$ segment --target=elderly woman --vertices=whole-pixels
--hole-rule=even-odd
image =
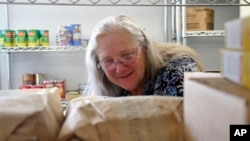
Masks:
[[[124,15],[106,17],[105,19],[99,22],[93,30],[87,49],[86,56],[86,62],[88,74],[88,95],[115,96],[124,96],[149,95],[183,96],[183,88],[184,72],[188,72],[203,71],[203,66],[196,52],[188,47],[170,43],[159,43],[149,38],[143,29],[130,18]]]

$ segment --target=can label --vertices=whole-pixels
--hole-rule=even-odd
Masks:
[[[40,30],[29,30],[28,33],[28,46],[39,46],[40,44]]]
[[[59,88],[60,92],[60,96],[61,98],[65,98],[66,92],[65,84],[65,80],[55,80],[54,82],[54,86],[58,88]]]
[[[3,37],[2,30],[0,30],[0,47],[3,47]]]
[[[17,30],[16,33],[16,38],[15,43],[16,41],[16,46],[21,47],[27,46],[27,31],[25,30]]]
[[[35,85],[35,74],[30,73],[26,73],[22,75],[22,85]]]
[[[44,80],[43,83],[43,88],[48,88],[57,87],[59,89],[59,93],[61,98],[65,98],[66,93],[65,80],[61,79],[57,80]]]
[[[40,73],[36,73],[35,75],[36,83],[34,84],[39,85],[43,85],[43,83],[46,78],[46,74]]]
[[[49,46],[49,30],[41,30],[40,33],[41,33],[40,44],[42,46]]]
[[[54,87],[54,81],[52,80],[44,80],[43,83],[43,88],[50,88]]]

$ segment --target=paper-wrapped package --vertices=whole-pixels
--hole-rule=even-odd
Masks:
[[[49,89],[34,89],[18,90],[14,90],[0,91],[0,141],[55,141],[57,137],[61,127],[64,118],[61,103],[61,99],[59,95],[59,92],[57,88],[51,88]]]
[[[85,96],[74,99],[70,101],[69,106],[66,112],[66,118],[59,134],[58,141],[184,141],[183,109],[183,98],[179,97],[155,96],[141,96],[119,97],[113,98],[89,96]]]

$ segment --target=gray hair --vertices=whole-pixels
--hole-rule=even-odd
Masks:
[[[124,15],[118,15],[116,16],[111,16],[104,19],[98,23],[97,24],[93,30],[92,33],[89,43],[87,47],[86,56],[86,63],[88,75],[88,89],[87,94],[92,95],[113,96],[117,96],[122,92],[122,88],[118,86],[113,84],[112,82],[108,80],[103,71],[97,68],[98,59],[97,58],[96,49],[98,48],[97,37],[102,34],[106,33],[115,28],[126,29],[139,43],[142,46],[145,53],[147,65],[146,68],[146,73],[145,75],[146,81],[149,80],[154,79],[156,73],[163,63],[163,61],[160,54],[158,50],[154,47],[152,42],[141,27],[135,23],[132,19]]]

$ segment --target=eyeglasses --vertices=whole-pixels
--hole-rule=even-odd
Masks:
[[[100,68],[98,69],[102,68],[104,70],[111,71],[109,70],[114,70],[116,67],[117,63],[119,63],[123,65],[128,65],[134,63],[134,61],[135,61],[138,54],[139,46],[135,51],[131,52],[129,52],[121,56],[119,60],[111,59],[106,60],[102,61],[97,64],[97,68]]]

